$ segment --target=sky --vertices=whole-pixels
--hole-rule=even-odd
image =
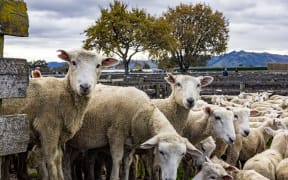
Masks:
[[[31,0],[24,0],[27,4],[29,20],[29,37],[23,37],[5,36],[4,57],[24,58],[30,61],[42,59],[48,62],[53,61],[60,61],[57,57],[57,49],[72,50],[81,48],[85,39],[83,31],[90,26],[95,24],[95,22],[100,16],[100,9],[109,7],[109,3],[113,2],[113,0],[51,0],[47,1]],[[227,53],[235,50],[237,51],[241,50],[259,52],[266,52],[276,54],[283,54],[288,55],[288,1],[286,0],[191,0],[121,0],[127,4],[129,8],[136,8],[145,9],[147,13],[157,16],[159,16],[170,7],[175,7],[181,3],[190,4],[203,3],[210,6],[214,10],[222,12],[229,22],[229,37]],[[139,54],[133,59],[147,59],[146,54]]]

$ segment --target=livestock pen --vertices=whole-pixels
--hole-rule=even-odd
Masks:
[[[201,92],[202,95],[211,95],[215,94],[218,95],[222,94],[229,95],[238,95],[241,91],[250,92],[258,92],[267,91],[271,92],[275,94],[284,95],[288,95],[287,86],[288,88],[288,71],[269,71],[248,71],[230,72],[228,76],[223,76],[221,72],[217,71],[195,72],[185,73],[193,76],[213,76],[214,80],[210,85],[204,88]],[[131,73],[130,75],[126,76],[120,73],[102,73],[101,77],[99,82],[109,85],[126,86],[134,86],[144,91],[152,98],[161,98],[166,97],[170,94],[171,90],[169,86],[164,79],[167,73]]]

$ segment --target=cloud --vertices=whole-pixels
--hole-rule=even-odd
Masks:
[[[56,0],[43,1],[35,0],[26,0],[29,16],[30,26],[29,30],[30,36],[26,38],[13,37],[5,36],[5,44],[4,55],[12,57],[23,57],[29,60],[44,59],[48,61],[57,60],[56,49],[76,49],[82,47],[82,42],[85,38],[83,31],[95,23],[100,14],[100,8],[109,8],[109,3],[113,3],[113,0]],[[275,53],[275,52],[288,54],[288,39],[287,35],[288,29],[288,15],[287,11],[288,7],[288,0],[276,0],[272,1],[268,0],[228,0],[181,0],[182,3],[189,4],[203,3],[210,6],[214,10],[220,11],[229,21],[229,34],[228,51],[237,50],[264,51]],[[160,16],[164,12],[168,10],[168,7],[174,7],[180,4],[180,1],[170,0],[162,1],[164,0],[122,0],[127,4],[129,8],[138,8],[145,9],[149,14]],[[143,54],[137,56],[143,58]]]

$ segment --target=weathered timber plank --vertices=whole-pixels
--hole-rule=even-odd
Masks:
[[[18,153],[26,151],[29,140],[29,123],[26,115],[22,114],[17,115],[0,116],[0,156],[4,156],[6,155]]]
[[[29,67],[27,61],[24,59],[3,58],[2,58],[0,58],[0,98],[24,97],[26,96],[26,90],[28,85],[29,79]]]
[[[21,36],[28,37],[29,20],[28,21],[27,7],[25,2],[17,0],[0,0],[0,34],[10,35],[17,36]]]

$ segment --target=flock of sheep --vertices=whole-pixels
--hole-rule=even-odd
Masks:
[[[164,99],[150,99],[144,92],[133,87],[110,86],[97,84],[101,67],[115,65],[118,61],[113,58],[102,58],[88,51],[82,50],[67,52],[61,49],[59,57],[69,63],[69,70],[65,78],[59,79],[50,77],[44,78],[31,79],[27,92],[26,98],[3,100],[3,113],[8,114],[24,113],[28,115],[31,127],[31,148],[24,155],[36,168],[41,179],[47,180],[82,179],[101,179],[104,171],[107,179],[132,179],[143,178],[169,180],[176,180],[178,167],[181,162],[183,169],[183,179],[188,179],[194,176],[193,180],[232,179],[262,179],[281,180],[288,179],[288,114],[288,97],[264,93],[242,93],[238,96],[207,96],[203,99],[210,99],[209,103],[201,99],[200,94],[201,88],[207,86],[213,81],[213,77],[209,76],[194,77],[186,75],[177,75],[167,74],[166,81],[170,84],[172,91],[170,96]]]

